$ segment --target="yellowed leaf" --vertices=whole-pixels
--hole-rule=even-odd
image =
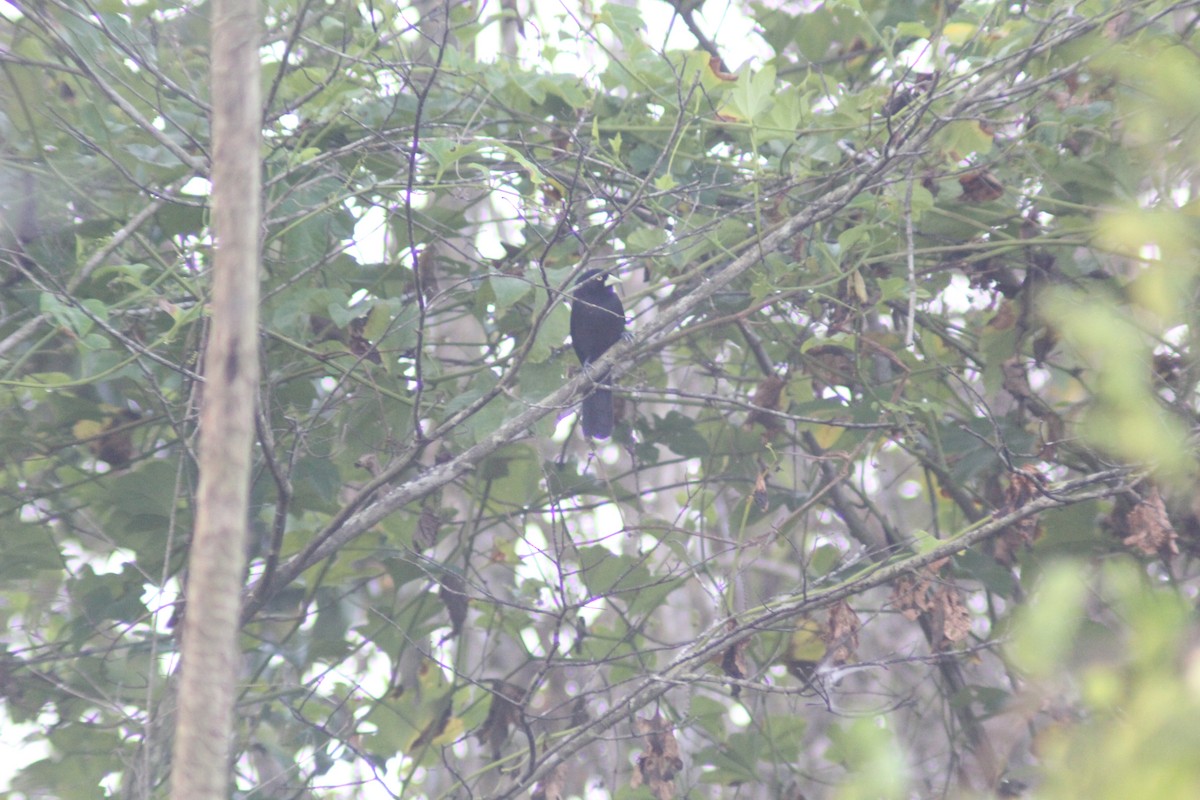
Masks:
[[[80,419],[72,426],[72,432],[75,438],[79,440],[84,440],[91,439],[100,435],[104,429],[104,423],[94,420]]]
[[[978,28],[975,24],[959,22],[953,22],[945,25],[943,29],[943,34],[946,39],[956,46],[961,46],[967,42],[976,35]]]
[[[822,450],[826,450],[833,446],[842,436],[845,429],[839,426],[827,425],[822,425],[814,428],[812,432],[813,437]]]
[[[435,746],[439,746],[451,744],[459,739],[462,735],[465,729],[464,723],[462,719],[452,715],[446,722],[445,726],[440,733],[431,740],[431,744]]]

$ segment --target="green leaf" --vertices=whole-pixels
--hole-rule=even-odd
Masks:
[[[639,11],[637,7],[607,3],[601,7],[597,20],[609,27],[617,36],[619,41],[625,45],[640,45],[639,34],[644,25]]]
[[[978,121],[971,120],[961,120],[950,123],[939,133],[938,138],[942,148],[946,152],[948,161],[957,161],[973,155],[978,156],[987,155],[992,149],[994,142],[994,136],[983,129]]]
[[[909,37],[927,39],[930,35],[930,31],[926,25],[918,21],[902,21],[895,28],[898,37]]]
[[[676,411],[671,411],[664,417],[655,417],[654,432],[655,440],[669,448],[678,455],[686,457],[699,457],[707,455],[710,450],[708,442],[698,431],[692,419]]]
[[[784,89],[773,95],[773,102],[761,121],[766,133],[789,144],[794,140],[802,124],[807,108],[802,96],[797,89]]]
[[[83,337],[92,329],[94,322],[82,309],[74,305],[64,302],[54,295],[47,293],[41,293],[39,306],[41,312],[50,316],[62,327],[73,332],[77,338]]]
[[[536,449],[524,444],[513,444],[502,448],[482,462],[479,468],[479,475],[490,484],[489,499],[501,509],[522,507],[536,491],[542,475],[542,463]]]
[[[1083,611],[1088,592],[1088,584],[1080,567],[1071,563],[1060,563],[1047,570],[1033,599],[1020,613],[1018,622],[1014,628],[1009,651],[1016,665],[1035,676],[1047,677],[1060,667],[1065,657],[1074,647],[1075,636],[1083,620]]]
[[[489,284],[495,298],[498,310],[508,310],[531,293],[534,285],[531,281],[525,278],[508,275],[491,275],[488,279]]]
[[[764,117],[773,104],[776,87],[776,75],[774,67],[768,66],[756,72],[746,69],[739,77],[737,83],[729,96],[729,108],[737,116],[744,120],[761,123],[766,121]]]
[[[590,593],[595,597],[618,597],[628,604],[628,613],[635,617],[652,612],[673,591],[681,585],[681,579],[653,576],[644,564],[628,556],[615,555],[606,548],[599,546],[579,548],[581,576]]]
[[[818,547],[814,550],[809,560],[809,571],[812,576],[819,577],[826,575],[842,561],[842,554],[841,549],[834,545],[826,544]]]
[[[63,566],[61,555],[44,527],[26,524],[10,520],[0,527],[0,576],[12,580],[32,577],[42,570],[60,570]]]

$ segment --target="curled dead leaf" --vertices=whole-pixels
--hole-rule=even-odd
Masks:
[[[1019,400],[1024,400],[1033,397],[1033,392],[1028,377],[1023,359],[1017,355],[1004,361],[1001,366],[1002,378],[1002,386],[1010,395]]]
[[[890,604],[910,621],[915,621],[921,613],[925,595],[928,584],[920,582],[911,575],[904,575],[896,579],[893,584]]]
[[[720,661],[721,669],[726,676],[742,681],[748,677],[749,671],[745,656],[745,651],[750,642],[750,638],[745,638],[728,647],[722,654]],[[740,695],[741,687],[734,684],[731,689],[732,696],[736,698]],[[736,629],[736,623],[731,619],[726,622],[726,629],[732,631]]]
[[[438,535],[442,520],[437,510],[431,506],[427,505],[422,509],[413,539],[414,547],[420,551],[426,550],[432,547],[437,543]]]
[[[411,750],[418,750],[428,746],[445,743],[440,740],[446,733],[452,718],[452,706],[448,701],[439,715],[432,720],[411,742],[406,749]]]
[[[904,575],[893,584],[891,603],[904,616],[912,622],[925,617],[936,641],[932,643],[937,651],[943,651],[966,638],[970,631],[972,616],[962,599],[961,592],[951,579],[941,577],[937,574],[949,562],[949,558],[943,558],[928,565],[915,575]]]
[[[987,321],[986,326],[995,330],[1003,331],[1010,330],[1016,325],[1018,318],[1017,312],[1015,306],[1012,302],[1005,300],[1000,305],[994,316]]]
[[[500,680],[492,680],[492,703],[485,721],[476,732],[476,737],[490,746],[493,760],[499,760],[502,748],[508,738],[512,727],[520,723],[522,716],[522,707],[525,697],[525,690],[514,684]]]
[[[731,73],[726,70],[720,57],[714,55],[710,57],[709,66],[714,76],[721,80],[726,81],[736,82],[738,77],[735,73]]]
[[[1148,494],[1127,513],[1126,520],[1126,528],[1128,535],[1123,538],[1123,544],[1150,556],[1160,556],[1165,558],[1179,553],[1178,536],[1170,520],[1164,503],[1157,487],[1151,487]]]
[[[751,498],[760,512],[764,512],[768,510],[769,506],[769,495],[767,489],[766,476],[767,474],[765,470],[757,475]]]
[[[560,763],[554,766],[536,785],[531,794],[531,800],[562,800],[564,794],[565,772],[564,765]]]
[[[438,576],[439,590],[439,596],[447,610],[451,623],[451,637],[456,636],[460,633],[468,610],[469,599],[466,593],[466,585],[462,576],[457,573],[447,571]]]
[[[952,584],[946,583],[939,586],[934,595],[934,619],[942,637],[937,646],[937,650],[944,650],[966,638],[970,632],[971,622],[970,612],[965,605],[957,587]]]
[[[854,659],[858,645],[858,632],[861,626],[860,618],[846,602],[842,600],[829,611],[827,639],[832,662],[836,665],[843,665]]]
[[[321,342],[337,342],[345,346],[349,352],[355,356],[377,364],[383,362],[377,349],[364,335],[369,317],[364,316],[353,319],[345,328],[339,328],[331,319],[318,315],[310,315],[309,320],[310,328],[316,341]]]
[[[562,204],[563,198],[563,194],[561,188],[556,183],[550,182],[545,182],[540,186],[543,196],[543,203],[547,206],[558,206]]]
[[[992,541],[992,555],[1000,563],[1010,567],[1016,563],[1017,555],[1022,549],[1030,547],[1041,535],[1040,524],[1037,514],[1024,518],[1006,527],[1003,532]],[[1004,498],[1000,508],[995,512],[997,516],[1003,516],[1014,512],[1036,497],[1040,495],[1046,482],[1045,476],[1035,467],[1027,465],[1018,469],[1011,474],[1009,483],[1004,492]]]
[[[915,621],[923,614],[931,611],[934,607],[932,587],[938,579],[938,572],[950,559],[944,558],[931,563],[915,574],[904,574],[893,583],[891,605],[910,621]]]
[[[591,718],[587,708],[587,702],[585,697],[581,695],[576,697],[572,705],[572,710],[568,728],[577,728],[581,727],[589,722]]]
[[[968,202],[989,202],[1000,198],[1004,192],[1004,185],[988,170],[980,170],[959,176],[958,180],[962,188],[962,198]]]
[[[775,375],[769,375],[759,383],[751,400],[752,405],[770,411],[779,411],[783,390],[787,382],[785,378]],[[753,410],[747,415],[745,426],[759,424],[769,431],[778,429],[782,427],[782,421],[772,414],[763,413],[757,410]]]
[[[854,352],[840,345],[828,344],[814,347],[805,352],[804,369],[811,376],[814,395],[820,396],[826,387],[845,386],[854,391],[859,384],[855,366]]]
[[[73,427],[73,433],[77,439],[86,444],[90,452],[97,458],[107,463],[114,469],[122,469],[130,464],[135,452],[132,432],[140,422],[140,414],[130,409],[123,409],[99,422],[88,420],[77,421]]]
[[[635,718],[634,725],[635,733],[643,737],[644,752],[637,759],[637,767],[631,779],[631,787],[636,788],[644,784],[648,787],[657,800],[671,800],[674,795],[674,777],[682,768],[683,764],[676,739],[673,733],[674,725],[658,713],[651,719]]]

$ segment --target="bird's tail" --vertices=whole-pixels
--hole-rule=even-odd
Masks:
[[[590,438],[601,439],[609,438],[612,433],[614,422],[613,400],[611,391],[607,389],[597,389],[583,399],[581,407],[581,423],[584,434]]]

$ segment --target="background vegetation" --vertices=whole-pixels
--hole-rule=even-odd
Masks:
[[[1199,8],[1194,2],[991,3],[860,0],[642,5],[264,1],[263,255],[257,436],[232,772],[238,797],[605,797],[872,798],[989,796],[1194,798],[1200,789],[1200,656],[1196,615],[1200,514],[1196,499]],[[11,794],[26,797],[160,797],[166,790],[198,464],[196,446],[210,296],[208,4],[165,0],[6,0],[0,8],[0,613],[6,626],[0,680],[9,738],[27,737]],[[616,436],[593,447],[574,430],[573,406],[586,384],[569,351],[565,290],[588,267],[619,275],[633,335],[607,357],[620,388]],[[752,19],[756,35],[733,41],[724,14]]]

